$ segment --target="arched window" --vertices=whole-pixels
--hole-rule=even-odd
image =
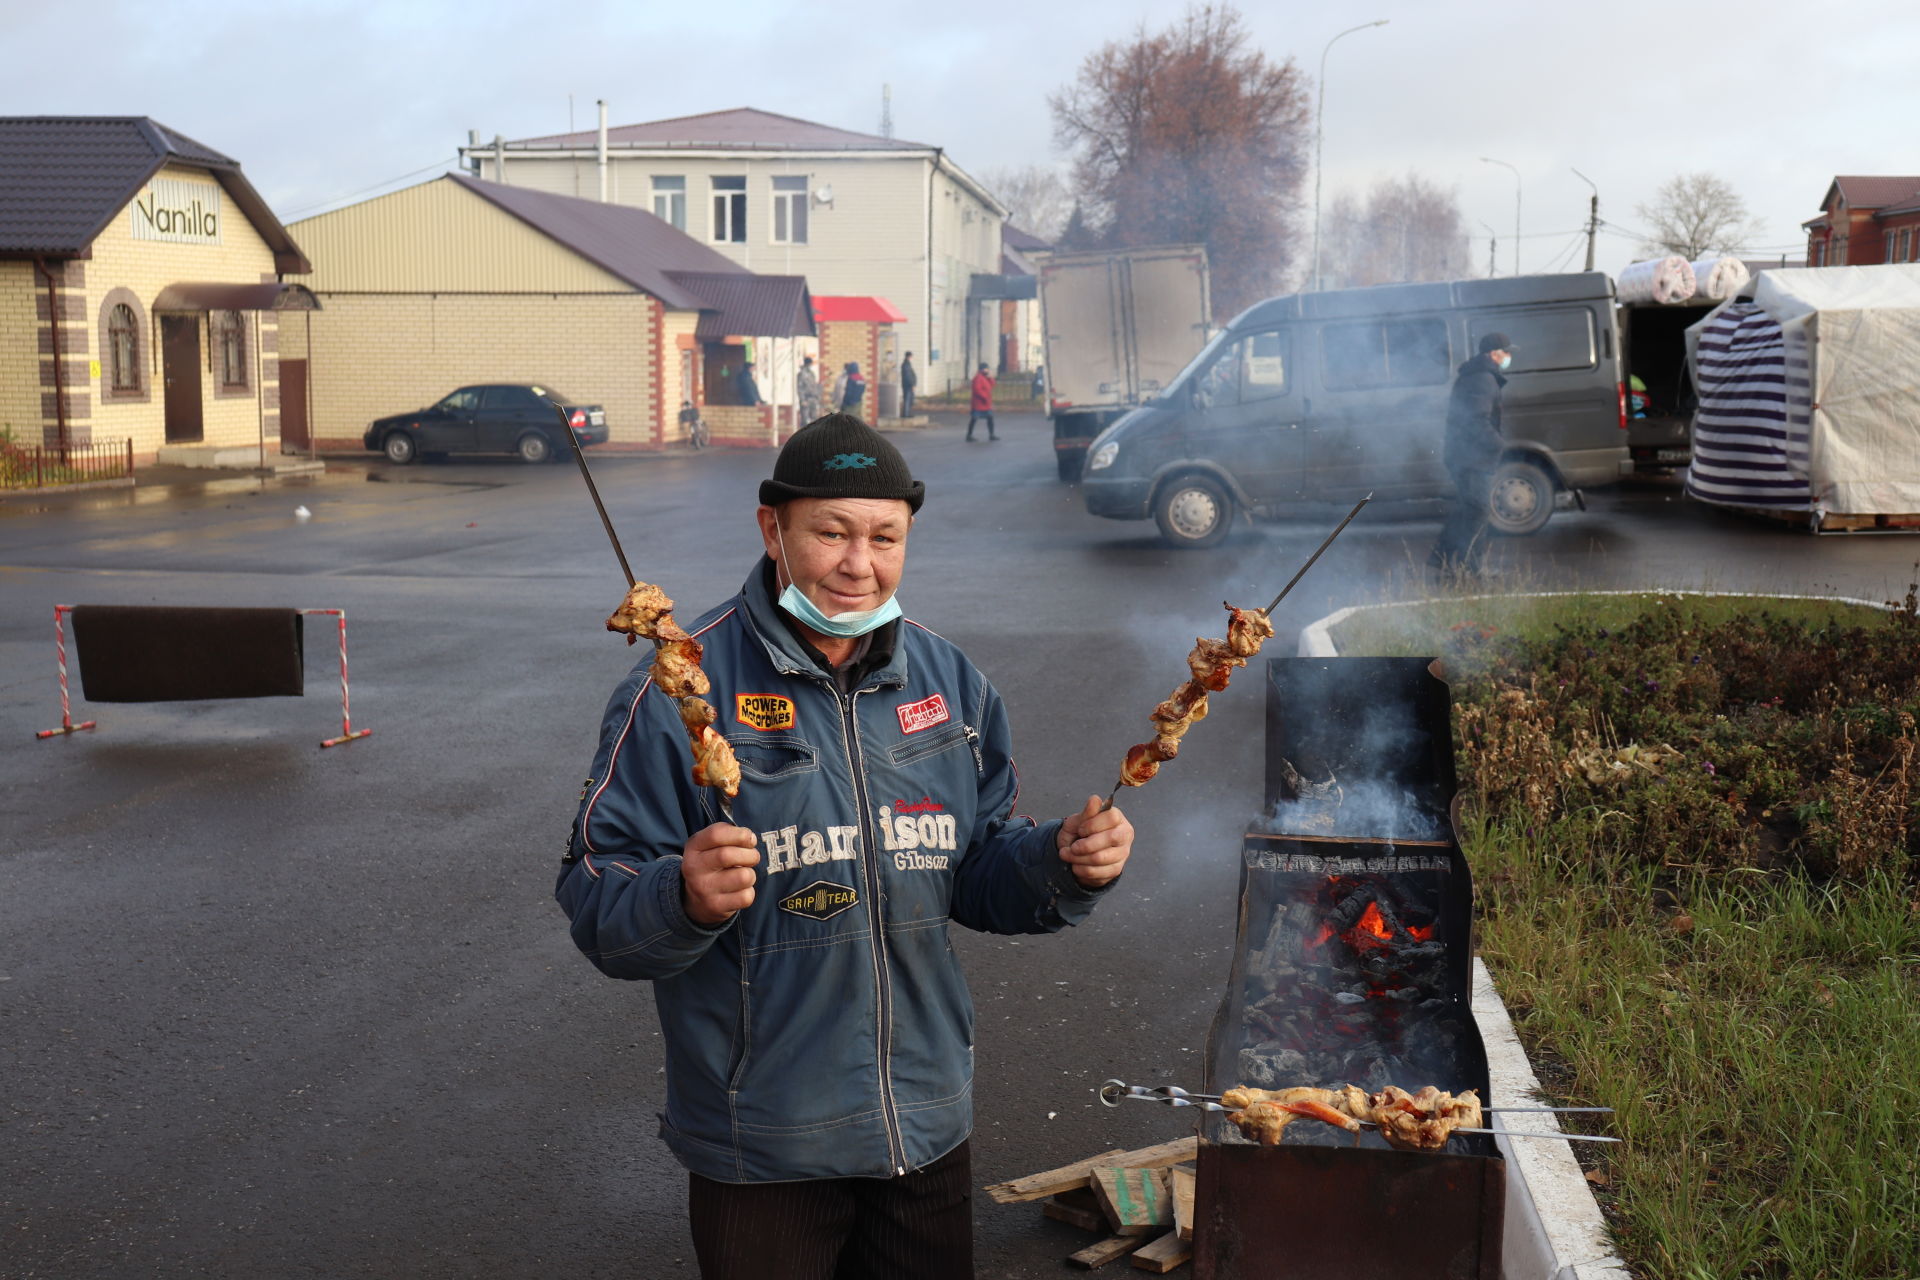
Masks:
[[[240,312],[224,312],[220,328],[220,339],[222,382],[227,387],[238,387],[247,385],[244,318]]]
[[[140,390],[139,328],[132,309],[125,303],[114,305],[110,312],[108,326],[108,355],[110,363],[111,386],[116,391],[136,391]]]

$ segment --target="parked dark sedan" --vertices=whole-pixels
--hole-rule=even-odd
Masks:
[[[600,405],[580,404],[545,383],[471,385],[460,388],[428,408],[375,420],[362,436],[366,449],[381,452],[393,463],[407,464],[419,457],[453,453],[513,453],[531,463],[562,459],[570,449],[554,406],[560,407],[581,445],[605,443],[609,435],[604,412]]]

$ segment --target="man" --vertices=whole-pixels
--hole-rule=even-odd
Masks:
[[[970,398],[970,417],[967,425],[966,440],[971,443],[976,422],[984,417],[987,428],[989,441],[997,441],[993,413],[994,380],[988,372],[988,365],[982,361],[971,383]]]
[[[993,933],[1048,933],[1083,920],[1127,863],[1133,831],[1123,816],[1091,796],[1079,814],[1040,825],[1012,813],[1017,790],[1006,712],[994,688],[952,644],[901,616],[896,598],[910,530],[924,493],[895,446],[854,417],[837,413],[807,425],[783,447],[756,514],[765,552],[740,592],[690,625],[742,775],[732,824],[720,818],[712,790],[694,787],[680,711],[637,665],[613,696],[556,891],[578,946],[610,977],[651,980],[665,1041],[667,1095],[660,1133],[689,1172],[690,1229],[708,1280],[972,1276],[969,1146],[973,1039],[969,998],[947,937],[950,922]]]
[[[900,368],[901,406],[900,417],[905,418],[912,418],[917,384],[917,373],[912,363],[912,352],[906,352]]]
[[[810,422],[819,417],[822,410],[822,392],[812,356],[805,356],[796,377],[795,385],[797,413],[800,422]]]
[[[749,407],[756,406],[762,403],[754,371],[754,362],[749,360],[744,362],[741,368],[735,376],[736,404]]]
[[[1461,364],[1452,387],[1446,424],[1443,458],[1456,492],[1428,561],[1429,567],[1442,575],[1481,576],[1486,547],[1492,477],[1504,446],[1501,428],[1502,390],[1508,380],[1502,372],[1511,364],[1513,344],[1507,334],[1493,331],[1480,338],[1478,354]]]
[[[840,413],[857,415],[862,405],[866,383],[857,361],[850,361],[845,364],[843,372],[838,381],[837,405]]]

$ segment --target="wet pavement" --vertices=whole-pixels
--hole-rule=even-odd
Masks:
[[[603,979],[572,949],[550,888],[606,695],[633,659],[601,623],[624,590],[615,561],[573,470],[486,461],[408,468],[348,459],[312,481],[147,475],[139,488],[0,503],[0,1121],[0,1273],[9,1276],[692,1276],[681,1173],[654,1134],[664,1077],[648,990]],[[900,598],[909,614],[960,644],[1007,697],[1030,812],[1055,815],[1107,786],[1153,704],[1182,677],[1190,638],[1219,630],[1219,603],[1264,604],[1342,512],[1313,508],[1199,554],[1161,548],[1151,525],[1096,521],[1056,482],[1043,419],[1006,414],[999,444],[961,443],[959,417],[895,437],[929,487]],[[1186,1131],[1176,1112],[1100,1108],[1092,1091],[1107,1077],[1198,1085],[1202,1038],[1227,974],[1238,836],[1259,800],[1261,699],[1246,675],[1153,785],[1123,800],[1140,834],[1132,870],[1090,923],[1061,937],[1006,939],[955,932],[978,1006],[975,1181],[983,1184]],[[59,723],[50,622],[53,603],[344,607],[350,622],[353,723],[372,737],[322,752],[340,724],[333,630],[310,621],[305,698],[186,704],[75,704],[99,729],[42,742],[31,734]],[[1670,485],[1605,492],[1497,557],[1525,585],[1790,590],[1881,599],[1905,593],[1920,541],[1893,535],[1810,536],[1693,506]],[[598,458],[595,472],[637,574],[664,583],[689,617],[734,591],[759,552],[751,508],[769,453],[714,452],[670,458]],[[1283,653],[1300,625],[1338,606],[1393,596],[1431,543],[1437,508],[1375,504],[1278,611]],[[1087,1237],[1026,1207],[981,1202],[975,1215],[981,1276],[1053,1276]]]

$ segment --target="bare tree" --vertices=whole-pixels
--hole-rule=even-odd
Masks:
[[[1056,168],[1038,165],[998,167],[981,171],[981,180],[1009,210],[1012,224],[1049,243],[1056,241],[1066,226],[1074,205],[1073,194],[1066,179]]]
[[[1759,238],[1764,230],[1764,222],[1750,217],[1744,201],[1727,182],[1711,174],[1699,172],[1677,175],[1659,188],[1651,202],[1636,206],[1637,216],[1652,228],[1650,241],[1641,246],[1642,252],[1653,256],[1674,254],[1694,260],[1713,252],[1738,252]]]
[[[1471,274],[1469,243],[1456,193],[1412,172],[1403,177],[1377,181],[1362,202],[1348,191],[1336,195],[1323,222],[1322,249],[1323,272],[1336,287],[1458,279]]]
[[[1279,289],[1290,273],[1296,246],[1293,225],[1307,164],[1309,105],[1303,77],[1291,59],[1276,63],[1251,45],[1243,18],[1230,4],[1195,5],[1163,32],[1139,27],[1126,41],[1109,43],[1085,58],[1074,82],[1050,98],[1059,144],[1072,155],[1086,222],[1094,234],[1117,246],[1203,242],[1210,252],[1216,312],[1226,316]]]

